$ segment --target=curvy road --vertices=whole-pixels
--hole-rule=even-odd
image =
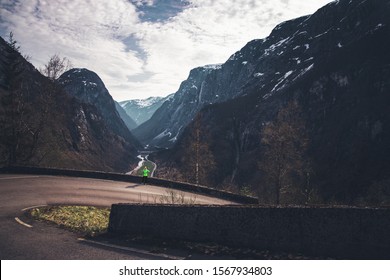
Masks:
[[[26,217],[23,211],[35,206],[60,204],[71,205],[81,205],[110,206],[114,203],[135,203],[146,202],[153,203],[163,195],[167,195],[167,190],[161,187],[114,181],[80,178],[52,176],[9,174],[0,174],[0,259],[36,259],[40,260],[49,259],[158,259],[170,258],[155,254],[150,254],[146,251],[109,245],[84,239],[75,233],[60,228],[47,223],[35,221]],[[231,204],[231,202],[215,198],[200,195],[196,195],[196,203],[203,204]],[[185,197],[192,198],[194,194],[187,193]]]

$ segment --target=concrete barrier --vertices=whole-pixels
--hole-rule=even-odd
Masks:
[[[109,232],[116,234],[144,234],[176,240],[206,241],[235,246],[286,252],[298,252],[313,256],[355,259],[390,259],[390,209],[379,209],[336,207],[276,207],[244,206],[204,206],[154,205],[114,204],[112,206],[109,224]]]
[[[12,167],[8,167],[0,168],[0,173],[30,174],[44,175],[77,177],[86,178],[101,179],[137,183],[141,183],[141,177],[131,175],[116,173],[92,171],[87,171],[63,169],[17,166]],[[148,183],[152,185],[190,192],[206,195],[223,199],[242,204],[257,204],[257,198],[239,195],[202,186],[185,183],[166,180],[155,178],[149,178]]]

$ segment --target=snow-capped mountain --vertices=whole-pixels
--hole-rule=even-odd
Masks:
[[[186,119],[180,117],[180,112],[194,114],[203,107],[200,126],[210,134],[208,146],[212,148],[218,169],[213,176],[217,182],[234,183],[239,186],[245,185],[260,186],[258,165],[262,152],[261,137],[264,126],[274,120],[279,110],[292,100],[298,102],[302,109],[302,116],[306,124],[310,143],[309,151],[315,175],[311,180],[324,200],[334,199],[347,202],[370,193],[385,193],[383,186],[388,185],[390,170],[390,117],[389,112],[390,100],[390,1],[374,0],[341,0],[330,3],[313,14],[278,24],[267,38],[251,41],[217,69],[213,70],[196,80],[192,79],[185,81],[172,100],[160,108],[150,121],[136,129],[136,134],[144,141],[166,146],[177,134],[177,127],[185,126]],[[176,163],[179,170],[185,163],[180,161],[186,147],[183,141],[189,138],[194,125],[190,124],[172,150],[160,158],[161,163]],[[199,106],[199,100],[206,100],[214,105],[208,106]],[[226,102],[215,102],[217,96]],[[194,90],[201,84],[201,91]],[[179,102],[184,99],[194,102]],[[147,125],[150,131],[143,130]],[[164,138],[158,137],[163,132]]]
[[[155,111],[160,108],[163,103],[168,100],[173,96],[170,95],[166,97],[150,97],[146,99],[138,99],[130,100],[119,102],[121,106],[130,117],[135,121],[137,126],[140,125],[151,118]]]
[[[320,9],[314,14],[284,22],[275,27],[271,34],[267,38],[253,40],[229,58],[224,64],[211,67],[200,67],[192,70],[187,80],[183,82],[171,100],[163,105],[151,119],[134,130],[134,134],[145,144],[162,147],[171,147],[183,130],[199,111],[207,105],[223,102],[247,94],[252,91],[257,90],[263,101],[267,99],[306,77],[319,67],[326,67],[328,58],[343,51],[352,43],[369,34],[379,32],[387,28],[387,16],[384,11],[379,13],[377,18],[370,17],[371,23],[364,17],[363,13],[367,13],[362,7],[372,8],[379,5],[381,1],[375,0],[360,1],[352,0],[350,1],[335,1]],[[332,78],[338,83],[347,83],[343,75],[336,75]],[[387,5],[388,1],[384,1],[382,5]]]
[[[181,83],[179,90],[164,103],[161,106],[150,119],[138,127],[133,131],[137,138],[145,145],[160,147],[169,147],[173,146],[184,128],[193,118],[200,109],[209,104],[228,99],[226,94],[220,94],[213,91],[215,75],[216,71],[220,70],[221,65],[208,65],[196,68],[191,70],[187,79]]]

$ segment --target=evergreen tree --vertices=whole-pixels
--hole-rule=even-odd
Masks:
[[[14,35],[12,31],[9,34],[8,38],[8,42],[7,42],[10,47],[14,50],[18,52],[20,51],[20,46],[16,40],[14,39]]]

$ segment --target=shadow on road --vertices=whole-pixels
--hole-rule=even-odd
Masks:
[[[134,188],[144,185],[142,184],[134,184],[136,185],[132,185],[125,187],[128,188]]]

